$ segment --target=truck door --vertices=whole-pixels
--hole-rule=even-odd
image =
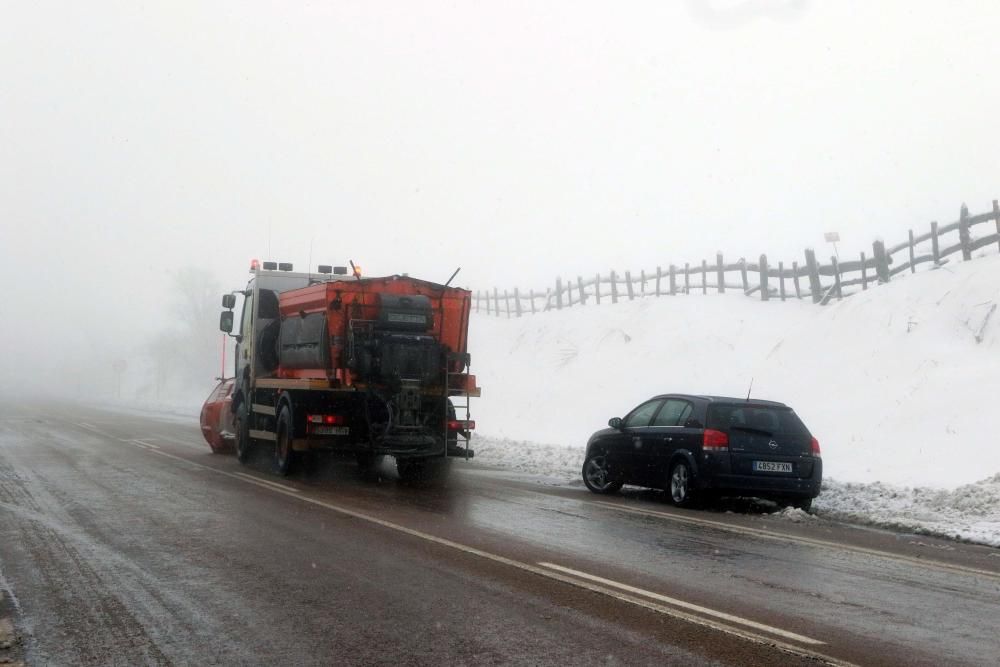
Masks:
[[[248,373],[247,368],[251,361],[253,336],[252,331],[253,297],[253,290],[247,290],[247,295],[244,300],[237,342],[235,350],[235,375],[237,386],[241,385],[244,377],[244,373]]]

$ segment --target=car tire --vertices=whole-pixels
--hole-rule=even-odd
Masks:
[[[274,469],[277,474],[283,476],[288,476],[292,470],[295,453],[292,448],[293,433],[291,411],[287,404],[281,408],[276,426],[274,454]]]
[[[697,503],[697,495],[694,484],[694,477],[687,461],[682,459],[674,462],[670,469],[667,481],[666,490],[669,501],[676,507],[694,507]]]
[[[582,470],[582,475],[585,486],[593,493],[603,495],[612,494],[618,492],[624,484],[624,480],[613,472],[608,463],[606,456],[602,451],[588,455],[584,462]]]
[[[235,435],[235,443],[236,455],[239,462],[243,464],[247,464],[253,456],[253,445],[250,439],[249,432],[249,425],[247,409],[247,405],[245,401],[241,401],[236,410],[234,417],[233,424]]]

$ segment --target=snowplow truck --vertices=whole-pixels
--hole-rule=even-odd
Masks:
[[[473,457],[470,441],[475,424],[469,416],[470,399],[480,395],[467,351],[471,293],[467,290],[399,275],[369,278],[341,267],[320,266],[317,274],[292,273],[290,264],[251,263],[251,278],[243,295],[243,309],[237,332],[233,334],[236,292],[224,295],[219,327],[237,340],[231,404],[233,445],[242,464],[271,450],[275,472],[285,476],[314,450],[330,450],[355,455],[360,465],[370,468],[380,456],[393,455],[401,479],[421,479],[446,469],[446,457]]]

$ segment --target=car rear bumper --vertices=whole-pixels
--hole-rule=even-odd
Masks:
[[[819,495],[821,486],[821,475],[815,475],[810,478],[802,478],[760,475],[718,475],[701,480],[700,488],[709,490],[739,492],[751,495],[758,494],[773,496],[804,498],[814,498]]]

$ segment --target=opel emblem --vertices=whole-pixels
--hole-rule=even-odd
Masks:
[[[778,443],[774,440],[772,438],[768,444],[771,449],[774,450],[778,448]]]

